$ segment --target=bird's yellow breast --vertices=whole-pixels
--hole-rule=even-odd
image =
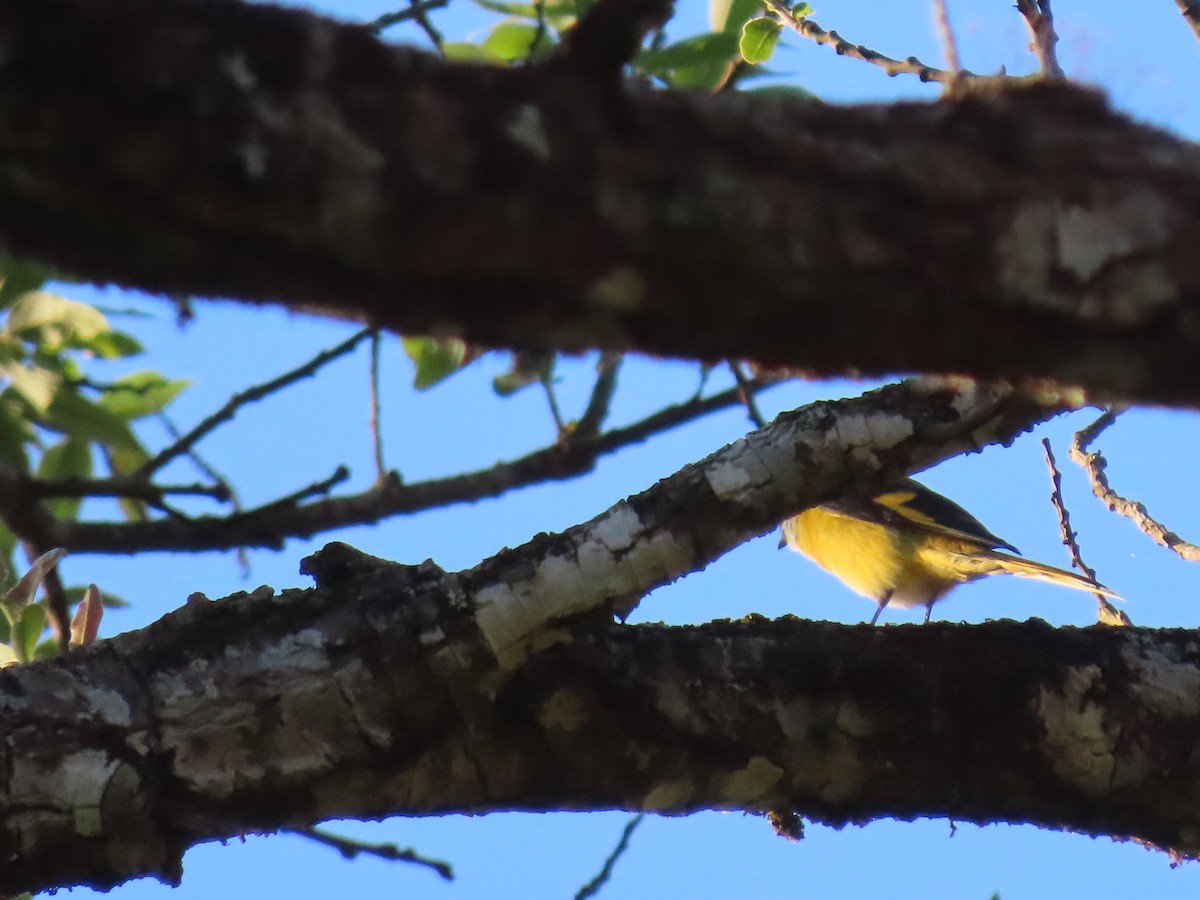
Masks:
[[[926,604],[939,598],[955,585],[979,576],[964,573],[946,563],[938,543],[945,544],[948,539],[942,536],[937,541],[917,530],[893,528],[816,507],[787,520],[782,527],[789,546],[810,558],[853,590],[878,602],[887,597],[892,605],[905,607]],[[950,540],[957,545],[967,543]]]

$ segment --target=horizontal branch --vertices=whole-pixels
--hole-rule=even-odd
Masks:
[[[501,673],[474,623],[474,605],[458,580],[433,566],[397,567],[333,544],[309,562],[328,581],[319,589],[214,602],[198,599],[152,626],[58,660],[0,671],[0,729],[8,746],[0,770],[0,892],[13,893],[84,882],[102,888],[142,874],[177,883],[183,850],[195,842],[278,828],[304,828],[321,819],[507,810],[620,809],[676,814],[703,809],[789,810],[835,826],[882,817],[952,816],[956,821],[1009,821],[1126,837],[1196,856],[1200,777],[1193,737],[1200,725],[1197,679],[1195,640],[1186,630],[1052,629],[1042,623],[869,627],[766,619],[686,628],[607,626],[538,653],[516,672]]]
[[[1198,308],[1200,277],[1194,253],[1200,231],[1200,149],[1112,112],[1098,95],[1062,85],[982,85],[944,102],[846,108],[753,95],[614,90],[608,80],[557,62],[511,70],[453,63],[381,43],[363,27],[340,25],[304,12],[229,0],[168,4],[139,0],[7,0],[0,8],[0,205],[0,246],[90,279],[176,295],[220,296],[318,310],[412,333],[456,333],[484,345],[628,348],[701,359],[746,358],[820,372],[944,371],[990,376],[1033,374],[1088,388],[1095,397],[1200,404]]]

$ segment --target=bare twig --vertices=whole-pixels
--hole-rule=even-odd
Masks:
[[[1016,7],[1025,20],[1031,36],[1031,47],[1037,58],[1040,70],[1044,77],[1052,79],[1063,79],[1064,74],[1057,60],[1056,49],[1058,38],[1054,26],[1050,0],[1016,0]]]
[[[1061,475],[1048,439],[1043,438],[1042,443],[1052,483],[1051,501],[1057,512],[1063,543],[1068,549],[1074,566],[1093,582],[1097,581],[1095,571],[1083,562],[1077,540],[1077,533],[1071,528],[1070,517],[1061,493]],[[1098,621],[1102,624],[1118,626],[1132,626],[1132,621],[1123,611],[1114,606],[1102,595],[1097,592],[1094,596],[1098,605],[1097,613]]]
[[[784,25],[802,36],[831,47],[839,54],[863,61],[880,67],[890,76],[901,74],[915,74],[923,81],[949,84],[957,79],[965,79],[982,77],[966,70],[951,72],[926,65],[913,55],[904,60],[892,59],[860,44],[853,44],[845,40],[835,31],[824,31],[811,17],[795,18],[784,0],[763,0],[768,10],[775,14]]]
[[[419,15],[424,15],[433,10],[449,5],[450,0],[424,0],[424,2],[412,2],[408,8],[385,14],[366,24],[366,28],[374,33],[378,34],[390,26],[415,19]]]
[[[454,879],[453,869],[449,863],[421,855],[411,848],[399,848],[392,844],[383,844],[369,843],[330,833],[312,826],[305,828],[288,829],[292,833],[333,848],[348,860],[353,859],[360,855],[368,855],[389,861],[406,862],[432,869],[445,880],[450,881]]]
[[[645,813],[638,813],[628,820],[616,845],[605,861],[600,871],[576,893],[575,900],[585,900],[595,896],[610,878],[615,864],[628,848],[632,834],[645,817]]]
[[[945,0],[933,0],[934,16],[935,22],[942,45],[948,71],[951,75],[947,86],[952,88],[958,79],[961,71],[960,60],[956,39],[949,20],[949,16]]]
[[[375,329],[371,339],[370,373],[369,384],[370,406],[369,429],[372,437],[374,458],[377,479],[381,481],[387,477],[381,432],[380,367],[381,333]]]
[[[427,7],[419,0],[409,0],[409,10],[413,21],[424,33],[436,50],[440,53],[444,53],[443,48],[444,39],[441,33],[432,23],[427,13]]]
[[[728,364],[736,382],[740,400],[746,408],[749,418],[758,429],[764,427],[767,423],[758,406],[751,380],[744,371],[740,363],[731,359]]]
[[[552,372],[546,371],[541,374],[539,381],[544,391],[550,411],[556,427],[557,436],[560,441],[565,439],[569,430],[562,416],[554,388]]]
[[[1075,434],[1070,450],[1070,458],[1085,470],[1091,483],[1093,492],[1110,510],[1131,520],[1140,530],[1157,543],[1190,561],[1200,561],[1200,548],[1184,540],[1152,517],[1142,503],[1128,500],[1115,492],[1111,487],[1106,475],[1107,462],[1099,452],[1088,452],[1088,447],[1099,435],[1115,421],[1119,412],[1107,411],[1091,424]]]
[[[290,494],[279,498],[261,507],[260,510],[264,511],[294,507],[301,502],[315,496],[326,495],[339,484],[349,479],[350,471],[345,465],[339,465],[331,476],[308,485]]]
[[[597,435],[607,418],[617,383],[617,377],[623,357],[621,353],[614,351],[604,351],[597,362],[597,378],[584,413],[578,421],[572,434],[572,440],[589,439]]]
[[[232,503],[234,510],[240,510],[241,506],[236,492],[229,483],[227,479],[202,457],[193,447],[187,451],[186,455],[201,473],[211,479],[217,487],[223,491],[227,500]],[[181,434],[172,419],[165,412],[159,411],[158,418],[171,440],[176,441],[180,440]]]
[[[239,409],[247,404],[261,399],[306,377],[310,377],[326,364],[348,353],[373,333],[374,329],[369,328],[361,330],[342,343],[320,353],[303,365],[267,382],[252,387],[233,396],[216,412],[206,418],[198,425],[139,468],[135,474],[142,476],[148,476],[179,456],[185,454],[200,440],[220,425],[232,419]]]
[[[1195,0],[1175,0],[1185,20],[1192,29],[1198,40],[1200,40],[1200,3]]]

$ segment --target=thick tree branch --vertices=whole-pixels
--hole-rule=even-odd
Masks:
[[[148,0],[9,0],[0,7],[0,32],[7,48],[0,69],[0,246],[89,278],[175,294],[220,296],[318,309],[410,332],[453,330],[484,345],[630,348],[701,359],[749,358],[822,372],[936,370],[993,376],[1031,373],[1128,399],[1200,404],[1196,318],[1200,301],[1200,149],[1112,113],[1097,96],[1064,86],[983,86],[945,103],[843,108],[732,94],[718,96],[614,90],[564,64],[511,70],[450,64],[302,12],[227,1],[161,4]]]
[[[328,584],[271,598],[194,602],[150,627],[64,658],[0,671],[0,730],[8,747],[0,766],[0,891],[7,893],[84,882],[101,887],[146,874],[177,882],[183,850],[195,842],[254,831],[299,828],[330,817],[573,808],[683,813],[701,809],[794,810],[835,826],[880,817],[952,816],[956,821],[1012,821],[1137,839],[1190,856],[1200,851],[1200,775],[1192,740],[1200,722],[1200,669],[1191,632],[1049,628],[1042,623],[873,628],[765,619],[688,628],[606,626],[550,647],[507,674],[497,666],[475,622],[473,597],[433,565],[402,568],[331,547],[318,556],[341,556],[341,566],[310,560]]]

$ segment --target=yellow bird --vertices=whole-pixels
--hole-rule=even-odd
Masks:
[[[998,548],[1018,553],[1016,548],[988,531],[978,520],[954,502],[911,479],[905,479],[874,495],[845,497],[804,511],[782,523],[783,536],[779,542],[805,555],[857,592],[879,604],[870,622],[874,625],[886,606],[911,607],[924,604],[928,623],[932,606],[957,585],[995,574],[1012,574],[1121,599],[1107,587],[1069,571],[999,552]]]

